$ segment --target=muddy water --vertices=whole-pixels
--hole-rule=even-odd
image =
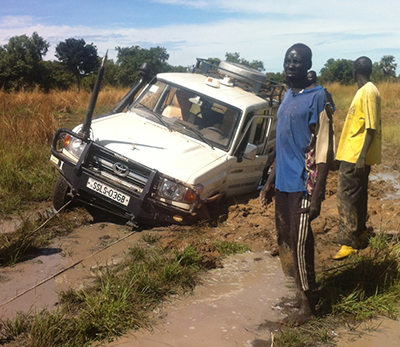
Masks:
[[[285,316],[273,307],[284,296],[292,296],[280,267],[278,258],[272,257],[266,252],[238,255],[227,260],[224,264],[224,268],[211,271],[205,277],[202,284],[196,288],[192,296],[182,298],[167,305],[163,311],[166,315],[156,326],[153,332],[145,331],[138,331],[111,343],[108,347],[155,347],[159,346],[192,347],[254,346],[255,341],[264,346],[270,346],[271,330],[265,327],[266,322],[277,322]]]
[[[399,199],[400,197],[400,173],[399,173],[395,171],[389,171],[385,172],[378,172],[370,175],[370,179],[372,183],[375,182],[383,181],[388,184],[392,187],[391,191],[386,193],[386,199],[390,200]]]
[[[340,332],[340,339],[337,347],[396,347],[400,346],[400,321],[388,320],[389,319],[381,320],[376,319],[371,323],[369,323],[368,327],[374,330],[369,332],[364,330],[361,332],[354,332],[344,331]]]
[[[0,319],[11,318],[19,311],[25,312],[39,310],[45,308],[52,308],[58,303],[58,292],[70,288],[79,289],[92,282],[99,267],[118,262],[129,248],[141,236],[137,234],[130,235],[127,228],[112,224],[95,224],[90,226],[82,227],[68,237],[63,239],[44,249],[34,258],[17,264],[13,267],[0,269]],[[101,250],[117,240],[126,237],[124,240],[102,251]]]

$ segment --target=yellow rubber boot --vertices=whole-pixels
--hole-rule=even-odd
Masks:
[[[342,245],[340,250],[333,256],[333,259],[338,260],[344,259],[345,258],[349,256],[349,255],[357,252],[358,251],[350,246]]]

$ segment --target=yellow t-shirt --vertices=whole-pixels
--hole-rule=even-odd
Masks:
[[[381,160],[381,97],[379,92],[373,83],[368,82],[358,90],[354,97],[347,115],[341,136],[337,152],[336,159],[352,163],[356,163],[364,144],[367,129],[375,129],[375,134],[372,143],[367,153],[366,162],[367,165],[379,164]]]

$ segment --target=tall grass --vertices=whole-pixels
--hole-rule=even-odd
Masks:
[[[55,171],[49,163],[50,145],[55,132],[60,127],[72,127],[83,121],[90,100],[91,94],[86,92],[76,93],[71,91],[61,92],[54,91],[47,94],[36,91],[30,92],[8,93],[0,92],[0,217],[19,211],[31,202],[37,202],[48,200],[52,194],[53,185],[57,176]],[[126,91],[107,89],[99,93],[97,114],[109,111],[122,97]]]
[[[400,136],[397,135],[400,133],[400,83],[395,83],[384,82],[376,84],[376,85],[381,94],[382,102],[382,134],[383,144],[386,145],[392,146],[392,149],[400,148]],[[348,86],[340,85],[338,82],[325,85],[326,89],[332,93],[337,109],[334,116],[334,122],[336,138],[336,143],[338,143],[348,109],[355,94],[358,88],[356,84]]]

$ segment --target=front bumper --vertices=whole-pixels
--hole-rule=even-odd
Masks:
[[[53,141],[51,161],[70,185],[72,195],[79,200],[86,203],[122,217],[128,220],[154,224],[176,224],[189,225],[208,217],[208,212],[205,206],[198,201],[187,210],[157,199],[156,191],[162,176],[157,170],[151,169],[118,154],[89,140],[78,162],[74,162],[59,146],[60,141],[66,133],[77,138],[75,133],[67,129],[60,129],[56,134]],[[129,169],[129,174],[123,173],[123,177],[116,174],[115,165]],[[93,190],[93,181],[97,190]]]

